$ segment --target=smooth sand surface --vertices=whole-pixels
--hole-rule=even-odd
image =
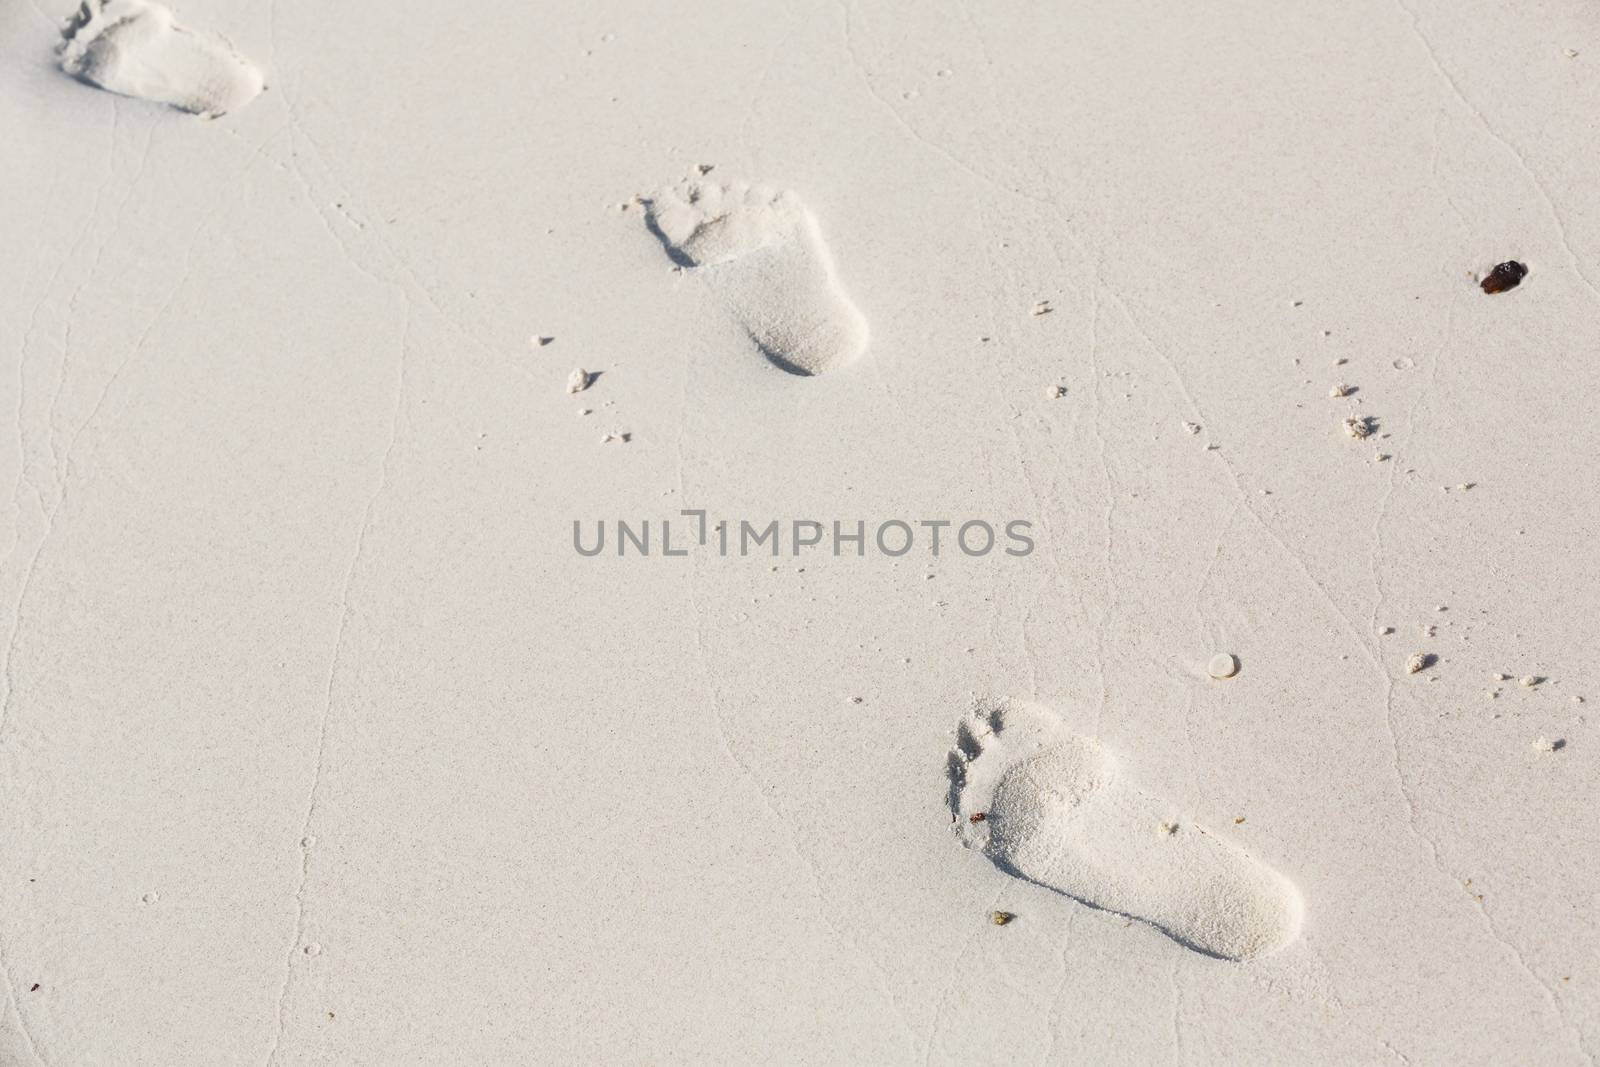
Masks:
[[[0,5],[0,354],[0,832],[0,1061],[8,1065],[413,1064],[1588,1064],[1600,1053],[1600,659],[1600,199],[1600,23],[1592,4],[1195,2],[358,4],[182,0],[173,17],[223,51],[155,50],[120,35],[108,91],[69,76],[56,49],[71,3]],[[1137,785],[1149,840],[1094,822],[1064,761],[1004,780],[994,831],[1027,830],[1022,851],[979,847],[961,789],[983,754],[957,727],[1005,700],[1026,702]],[[905,521],[920,539],[906,555],[714,551],[717,520]],[[680,509],[709,511],[709,544],[682,556],[576,552],[573,521],[690,526]],[[184,113],[194,69],[241,56],[266,88],[211,120]],[[1242,870],[1303,910],[1259,928],[1218,916]],[[949,540],[966,521],[1030,522],[1031,553],[964,555]],[[750,216],[690,203],[668,234],[651,213],[683,181],[733,191]],[[1206,884],[1166,878],[1158,842],[1200,827]],[[1518,288],[1487,296],[1476,280],[1509,259],[1529,267]],[[1220,932],[1227,960],[1162,928]],[[953,522],[935,559],[919,520]]]

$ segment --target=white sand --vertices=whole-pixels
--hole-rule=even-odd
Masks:
[[[1599,691],[1600,341],[1600,43],[1591,4],[835,4],[340,5],[184,0],[174,15],[208,50],[174,46],[153,3],[84,84],[57,47],[70,3],[0,6],[3,217],[0,476],[0,1063],[22,1065],[693,1063],[1589,1064],[1600,1052],[1600,736],[1579,698]],[[1106,753],[1119,815],[1156,824],[1131,846],[1117,822],[1072,822],[1072,762],[997,797],[995,828],[962,806],[962,717],[1010,701],[1036,708],[1074,751]],[[600,521],[651,522],[651,557],[578,554]],[[715,188],[743,213],[652,214],[681,180]],[[736,556],[742,527],[777,520],[782,555]],[[1491,297],[1475,281],[1505,259],[1530,267],[1520,287]],[[866,554],[831,555],[832,523],[868,520]],[[957,539],[971,519],[990,523],[995,549],[969,557]],[[898,558],[872,542],[890,519],[917,538]],[[920,520],[949,520],[938,558]],[[1238,657],[1233,678],[1207,674],[1217,653]]]

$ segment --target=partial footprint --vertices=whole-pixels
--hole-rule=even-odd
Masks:
[[[693,268],[720,294],[768,359],[784,370],[801,375],[816,375],[853,361],[865,350],[868,330],[864,318],[840,286],[830,254],[812,214],[793,193],[742,184],[724,185],[700,179],[688,179],[646,201],[647,224],[662,242],[674,263]]]
[[[86,0],[63,30],[63,40],[58,47],[61,69],[79,80],[116,93],[160,102],[210,119],[239,108],[253,99],[264,88],[261,72],[220,37],[190,30],[175,23],[169,8],[143,0]]]
[[[1172,806],[1121,779],[1116,760],[1095,741],[1070,734],[1049,712],[1029,705],[1008,703],[979,711],[960,725],[957,750],[950,754],[951,802],[965,844],[984,852],[1000,869],[1093,906],[1147,922],[1189,948],[1228,960],[1248,960],[1276,951],[1297,939],[1304,910],[1299,891],[1290,881],[1234,844],[1177,817]]]

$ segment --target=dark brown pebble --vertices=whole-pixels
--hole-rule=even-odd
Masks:
[[[1507,291],[1519,285],[1528,272],[1528,268],[1522,263],[1515,261],[1507,261],[1497,265],[1480,283],[1482,290],[1490,295]]]

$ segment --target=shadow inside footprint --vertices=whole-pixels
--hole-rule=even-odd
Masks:
[[[638,201],[644,209],[644,220],[647,231],[657,239],[671,262],[680,268],[691,269],[697,266],[696,262],[673,242],[661,228],[656,211],[656,202],[654,198],[639,197]]]
[[[817,372],[791,362],[777,350],[764,342],[752,333],[751,338],[766,359],[774,366],[788,374],[800,377],[811,377],[816,376]]]

